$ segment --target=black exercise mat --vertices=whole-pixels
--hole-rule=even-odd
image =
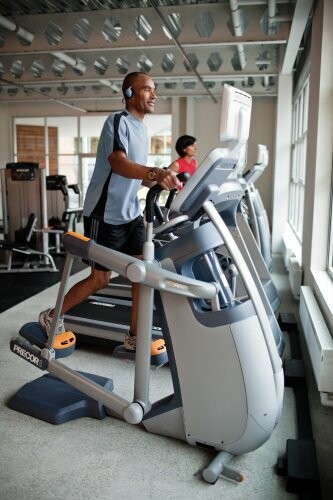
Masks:
[[[58,272],[53,272],[1,273],[0,276],[0,313],[5,311],[25,300],[45,290],[56,283],[60,282],[63,268],[65,261],[65,255],[54,255],[55,264],[59,270]],[[79,259],[75,259],[72,268],[71,274],[74,274],[86,268],[86,265],[82,263]]]

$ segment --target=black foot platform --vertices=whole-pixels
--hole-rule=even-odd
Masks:
[[[293,388],[296,403],[298,439],[288,439],[286,445],[286,453],[277,460],[277,474],[286,476],[286,490],[291,493],[297,493],[300,500],[321,500],[321,492],[315,442],[313,438],[311,419],[308,397],[308,392],[303,364],[301,357],[301,350],[296,321],[292,314],[284,314],[280,315],[280,323],[282,330],[288,332],[290,341],[291,359],[285,360],[284,364],[285,382],[285,386]]]
[[[106,417],[105,409],[102,404],[85,395],[51,374],[47,374],[37,379],[24,385],[9,402],[8,406],[12,409],[50,423],[53,424],[59,424],[82,417],[89,417],[98,419],[102,419]],[[81,372],[82,374],[103,387],[111,391],[113,390],[113,384],[112,380],[97,375]]]
[[[45,347],[47,342],[47,338],[45,333],[38,322],[31,322],[23,325],[19,332],[20,335],[34,345],[41,349]],[[55,355],[57,359],[69,356],[74,352],[75,348],[75,337],[73,333],[70,341],[67,340],[54,347]]]
[[[164,340],[159,337],[157,339],[153,334],[153,339],[151,357],[151,366],[157,368],[164,365],[168,363],[168,357],[165,345]],[[113,356],[117,358],[126,359],[126,360],[135,361],[136,353],[134,352],[127,351],[123,345],[116,347],[113,351]]]

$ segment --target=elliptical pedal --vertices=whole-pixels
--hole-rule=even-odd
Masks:
[[[26,339],[32,344],[42,349],[46,347],[47,341],[47,337],[44,331],[41,326],[38,322],[30,322],[22,326],[19,332],[19,335]],[[56,336],[55,339],[53,348],[55,353],[55,358],[62,358],[66,357],[70,355],[74,352],[76,340],[75,335],[71,332],[64,332]]]
[[[153,335],[152,339],[151,350],[151,367],[158,368],[168,363],[168,357],[166,349],[164,340],[159,336]],[[113,350],[113,356],[117,358],[123,359],[134,362],[135,360],[136,352],[127,350],[124,345],[120,345]]]

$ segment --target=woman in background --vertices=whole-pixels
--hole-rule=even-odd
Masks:
[[[192,136],[187,135],[183,135],[178,138],[175,145],[175,149],[179,156],[179,158],[172,163],[169,167],[169,169],[177,173],[186,172],[191,176],[195,171],[197,167],[197,163],[195,159],[197,152],[196,138]]]

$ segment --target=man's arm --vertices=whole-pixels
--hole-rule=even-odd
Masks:
[[[136,163],[131,160],[129,160],[126,154],[123,150],[116,150],[111,153],[108,158],[110,165],[112,165],[112,171],[124,177],[136,179],[140,179],[146,183],[150,183],[147,187],[153,186],[154,182],[149,181],[148,174],[151,169],[146,166]],[[156,182],[162,186],[166,190],[170,190],[178,187],[180,183],[175,173],[167,168],[167,170],[156,168]]]

